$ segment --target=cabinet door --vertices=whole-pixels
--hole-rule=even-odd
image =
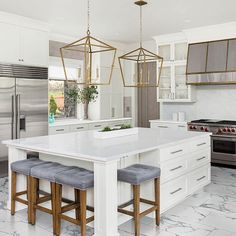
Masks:
[[[185,42],[181,43],[176,43],[174,47],[174,51],[175,55],[174,54],[175,61],[183,61],[187,59],[187,43]]]
[[[206,72],[222,72],[226,71],[227,54],[227,50],[228,42],[229,41],[226,40],[222,41],[210,42],[208,45],[207,65]]]
[[[236,69],[236,39],[232,39],[234,40],[229,40],[228,51],[228,56],[227,71],[235,71]]]
[[[201,73],[205,72],[206,68],[207,50],[207,44],[209,43],[199,43],[197,44],[191,44],[189,45],[188,54],[187,70],[187,74],[196,73]]]
[[[1,62],[14,63],[19,63],[19,31],[18,27],[13,25],[2,23],[0,23],[0,30],[1,34],[0,39],[0,60]]]
[[[163,56],[164,61],[170,61],[172,59],[171,56],[171,45],[169,44],[165,44],[167,45],[160,45],[158,48],[158,53],[162,58]]]
[[[48,66],[49,50],[49,44],[48,33],[41,31],[23,28],[21,29],[20,38],[20,53],[21,57],[23,60],[24,64],[30,65],[43,66]]]
[[[171,96],[171,82],[172,84],[171,77],[171,66],[163,66],[162,69],[160,78],[159,87],[159,93],[158,95],[159,99],[171,99],[170,94]]]

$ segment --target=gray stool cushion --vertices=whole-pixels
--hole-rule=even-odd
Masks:
[[[51,182],[55,182],[55,176],[56,174],[66,170],[73,168],[69,166],[65,166],[55,162],[50,162],[41,166],[36,166],[32,168],[31,169],[30,175],[33,177],[40,179],[44,179],[49,181]]]
[[[86,190],[93,187],[94,185],[94,175],[93,171],[88,170],[83,168],[75,167],[73,169],[59,173],[55,176],[56,182],[57,183],[71,186],[72,187],[81,190]]]
[[[160,168],[146,165],[139,164],[135,164],[123,169],[119,169],[118,172],[118,180],[120,181],[129,183],[133,185],[139,185],[143,182],[149,180],[150,180],[161,177],[160,176]]]
[[[35,166],[41,165],[45,163],[44,161],[40,160],[37,158],[32,158],[28,159],[14,162],[11,164],[11,170],[20,174],[22,174],[28,176],[30,175],[31,168]]]

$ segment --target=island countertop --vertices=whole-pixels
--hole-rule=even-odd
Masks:
[[[98,139],[94,137],[94,131],[85,131],[73,133],[61,134],[37,137],[3,141],[4,144],[29,151],[34,151],[47,154],[73,158],[75,159],[80,158],[88,161],[107,162],[115,160],[125,156],[133,155],[142,153],[165,147],[169,147],[172,145],[177,145],[184,142],[200,138],[206,136],[206,137],[210,135],[210,133],[195,132],[187,131],[165,130],[159,130],[147,128],[138,128],[138,134],[118,138],[104,139]]]

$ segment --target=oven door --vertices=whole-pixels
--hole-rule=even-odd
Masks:
[[[230,165],[236,165],[236,137],[228,136],[221,136],[213,135],[211,139],[212,141],[211,149],[212,157],[212,163],[216,163]]]

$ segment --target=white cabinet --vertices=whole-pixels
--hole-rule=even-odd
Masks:
[[[160,80],[159,86],[157,90],[157,98],[158,102],[193,102],[195,98],[194,90],[192,86],[186,85],[186,75],[187,53],[187,47],[188,45],[186,39],[180,38],[176,39],[175,34],[174,36],[168,35],[166,41],[161,36],[161,41],[158,36],[156,39],[158,55],[162,56],[164,59]]]
[[[28,65],[37,66],[48,66],[49,50],[49,39],[48,32],[40,30],[27,28],[5,23],[0,23],[0,29],[1,33],[0,42],[0,63],[8,63]]]
[[[187,131],[187,122],[182,122],[166,121],[156,121],[152,120],[154,121],[150,121],[150,126],[151,128],[155,128],[160,130],[165,129],[177,129]]]

